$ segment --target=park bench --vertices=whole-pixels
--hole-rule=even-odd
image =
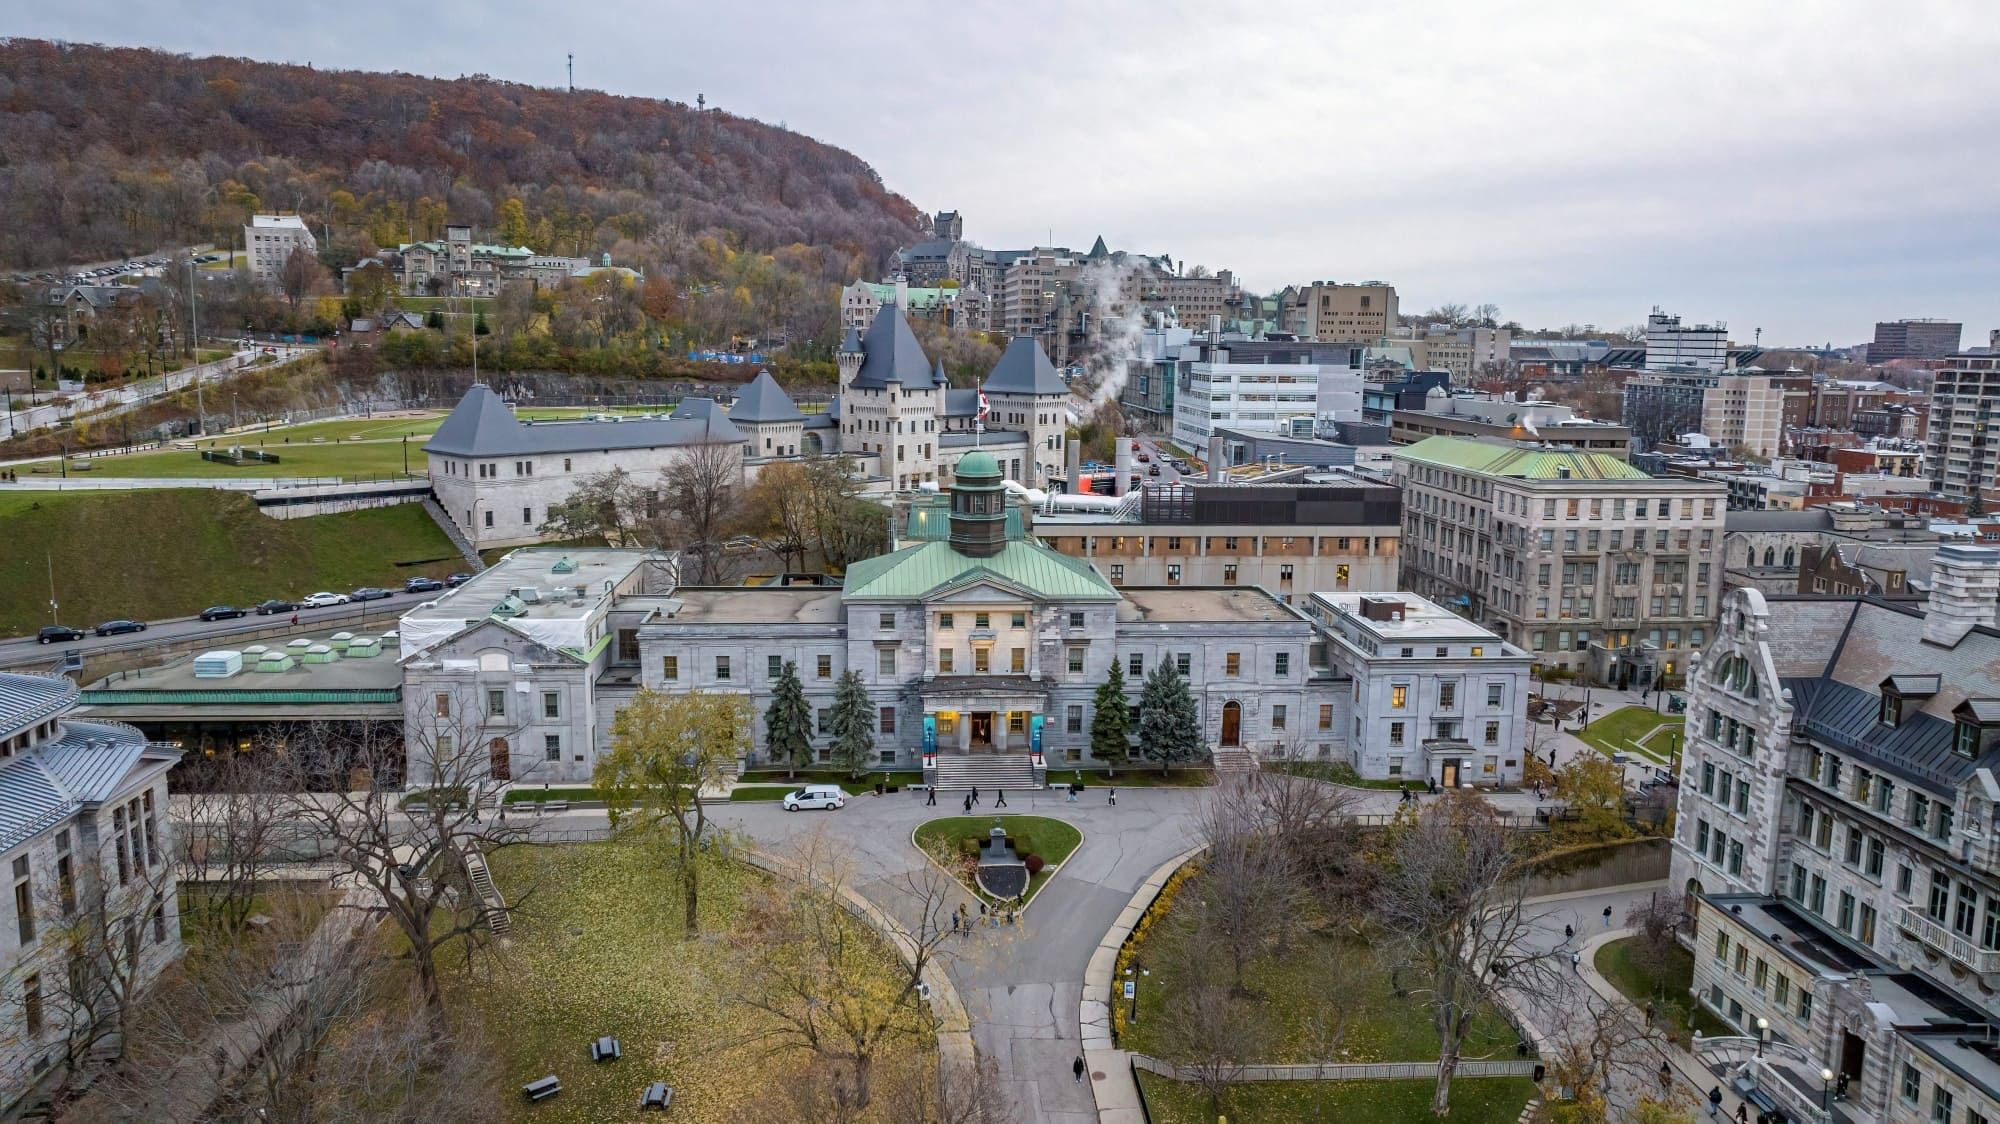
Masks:
[[[642,1110],[653,1109],[664,1111],[670,1108],[674,1090],[663,1082],[656,1082],[645,1089],[639,1106]]]
[[[542,1078],[524,1085],[521,1089],[529,1102],[538,1102],[559,1093],[562,1089],[557,1075],[550,1074]]]
[[[591,1045],[591,1052],[592,1060],[596,1062],[603,1062],[617,1059],[621,1057],[620,1046],[616,1039],[608,1036],[597,1038]]]

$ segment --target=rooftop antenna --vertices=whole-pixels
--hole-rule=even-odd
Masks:
[[[568,91],[574,93],[574,57],[573,53],[566,54],[568,75]]]
[[[698,113],[705,111],[705,95],[698,93],[697,100],[697,107]]]

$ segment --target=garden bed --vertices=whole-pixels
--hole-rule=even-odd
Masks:
[[[990,838],[990,831],[996,821],[1006,830],[1018,856],[1038,855],[1043,861],[1042,869],[1032,872],[1021,904],[1028,904],[1082,841],[1082,832],[1064,821],[1035,816],[991,815],[977,814],[937,819],[921,824],[912,835],[917,848],[943,861],[957,861],[960,865],[955,872],[966,887],[988,903],[996,900],[977,885],[972,876],[980,845]]]

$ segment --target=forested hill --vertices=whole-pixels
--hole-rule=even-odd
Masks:
[[[916,236],[918,213],[855,155],[772,125],[664,101],[531,87],[479,77],[441,80],[396,73],[332,71],[230,58],[193,58],[154,51],[9,39],[0,43],[0,266],[41,266],[148,252],[183,241],[235,242],[245,215],[255,210],[299,211],[341,245],[322,250],[329,257],[441,234],[444,221],[472,224],[483,236],[505,234],[547,253],[615,253],[627,263],[701,274],[722,247],[763,252],[798,243],[818,249],[815,273],[879,272],[894,248]]]

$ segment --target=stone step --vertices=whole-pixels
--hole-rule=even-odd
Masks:
[[[1011,789],[1026,790],[1035,787],[1035,773],[1030,756],[1020,755],[938,756],[934,782],[939,791],[963,791],[976,787],[988,791]]]
[[[1251,751],[1241,748],[1217,748],[1212,753],[1214,768],[1218,774],[1249,773],[1257,771],[1258,765],[1255,756]]]

